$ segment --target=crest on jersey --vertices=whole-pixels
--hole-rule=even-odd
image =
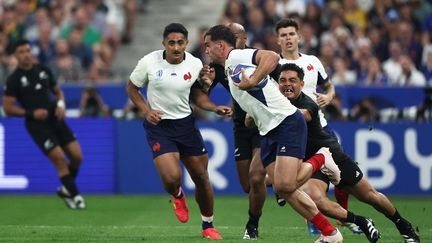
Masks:
[[[39,74],[39,78],[42,79],[47,79],[48,77],[47,73],[45,71],[41,71]]]
[[[307,67],[307,70],[310,71],[314,69],[313,65],[311,64],[310,63]]]
[[[26,76],[22,76],[20,82],[21,80],[22,87],[25,87],[29,85],[28,80]]]
[[[163,70],[161,69],[157,71],[156,72],[156,78],[157,80],[161,80],[163,75]]]
[[[191,73],[189,71],[186,75],[185,73],[183,77],[185,81],[190,81],[192,77]]]

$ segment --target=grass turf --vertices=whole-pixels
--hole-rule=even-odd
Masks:
[[[1,195],[0,200],[0,242],[174,242],[203,242],[200,233],[200,217],[198,207],[190,194],[187,198],[190,212],[189,222],[185,224],[178,222],[172,211],[172,206],[169,202],[169,196],[126,196],[122,195],[108,196],[85,196],[88,208],[84,210],[71,210],[66,208],[63,202],[55,196],[29,196]],[[277,205],[273,197],[269,196],[266,203],[260,223],[260,242],[313,242],[317,237],[309,236],[302,218],[288,206],[282,208]],[[215,201],[215,225],[224,238],[224,242],[244,242],[242,238],[247,217],[247,196],[216,196]],[[410,220],[414,225],[419,227],[422,242],[432,242],[432,227],[427,221],[432,214],[432,197],[391,197],[392,201],[403,216]],[[379,242],[404,242],[392,223],[368,205],[361,204],[356,199],[350,199],[350,209],[355,213],[372,217],[381,232],[382,237]],[[363,235],[355,235],[343,227],[341,231],[346,242],[368,242]]]

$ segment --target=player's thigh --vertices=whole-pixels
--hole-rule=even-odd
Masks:
[[[32,122],[27,122],[26,121],[25,126],[28,132],[32,139],[43,153],[48,156],[49,152],[55,148],[60,145],[60,144],[55,134],[55,128],[53,128],[51,124],[45,122],[41,122],[31,121]]]
[[[360,200],[364,201],[368,201],[368,198],[375,194],[377,192],[367,180],[364,177],[356,184],[357,185],[344,187],[344,189],[348,191],[349,193],[353,195]]]
[[[289,191],[290,189],[291,191],[296,183],[297,174],[299,167],[302,162],[302,160],[296,157],[286,156],[277,156],[276,159],[274,171],[274,183],[276,187],[281,186],[285,188],[289,187]]]
[[[180,160],[180,157],[178,152],[167,152],[169,153],[164,153],[160,155],[159,155],[153,159],[154,164],[161,178],[164,182],[176,181],[180,180],[182,175],[182,171],[179,160]]]
[[[260,136],[258,130],[254,128],[255,129],[245,128],[238,128],[234,130],[235,156],[235,160],[237,161],[242,160],[246,160],[250,161],[252,159],[253,153],[253,149],[255,148],[259,148],[260,144]]]
[[[192,178],[199,177],[208,177],[207,169],[208,163],[208,154],[201,154],[203,155],[191,156],[181,156],[181,159],[184,165],[188,171]]]
[[[261,161],[260,154],[260,148],[255,148],[253,151],[253,155],[252,160],[250,165],[250,169],[249,171],[250,177],[258,177],[264,179],[266,172],[264,167]]]
[[[70,142],[64,146],[63,147],[64,151],[69,159],[73,162],[81,162],[83,158],[82,152],[80,144],[77,140],[73,140],[75,141]]]
[[[301,188],[304,191],[315,201],[317,201],[325,197],[328,189],[328,185],[327,182],[320,179],[314,178],[309,179]]]

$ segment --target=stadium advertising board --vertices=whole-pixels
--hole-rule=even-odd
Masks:
[[[410,123],[406,124],[383,124],[373,127],[366,124],[354,123],[333,123],[332,126],[338,133],[345,149],[349,155],[358,161],[364,173],[375,187],[385,193],[397,195],[432,195],[432,144],[430,140],[432,136],[432,129],[431,125]],[[119,127],[119,147],[118,186],[119,192],[130,193],[159,193],[163,191],[158,175],[152,163],[152,156],[147,144],[141,122],[137,124],[122,122]],[[216,193],[225,194],[242,194],[242,190],[238,181],[234,158],[234,149],[232,131],[232,124],[224,122],[200,122],[199,126],[209,152],[209,174]],[[184,174],[184,188],[191,191],[194,187],[188,175]]]
[[[432,142],[432,126],[425,124],[376,124],[372,127],[367,124],[351,123],[332,123],[331,125],[337,132],[346,152],[354,158],[370,181],[377,189],[388,194],[399,195],[432,195]],[[78,182],[81,190],[85,193],[140,193],[157,194],[164,193],[158,174],[152,162],[152,155],[146,140],[141,121],[118,121],[107,119],[69,119],[68,123],[76,134],[82,146],[84,159]],[[24,127],[22,119],[2,119],[0,123],[0,193],[52,193],[59,184],[54,167],[31,140]],[[244,194],[238,181],[234,158],[234,146],[231,122],[199,122],[198,124],[209,152],[209,172],[211,181],[217,194]],[[184,188],[189,192],[195,187],[186,172],[184,178]]]
[[[47,157],[46,158],[36,145],[31,139],[26,130],[22,119],[0,119],[0,193],[53,193],[60,184],[54,167]],[[71,119],[67,121],[80,143],[84,156],[83,162],[77,182],[80,189],[83,193],[113,193],[115,188],[114,183],[115,179],[114,166],[115,136],[114,138],[115,125],[115,121],[108,119]]]

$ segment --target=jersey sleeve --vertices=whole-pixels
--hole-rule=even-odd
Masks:
[[[316,66],[318,71],[317,84],[317,85],[321,85],[327,82],[328,82],[329,79],[324,67],[321,62],[317,57],[314,57],[314,62],[316,62]]]
[[[299,108],[304,109],[305,109],[310,113],[311,117],[316,117],[318,116],[318,112],[319,108],[317,104],[310,98],[307,95],[303,94],[303,101]]]
[[[51,89],[57,85],[57,82],[54,75],[53,74],[53,73],[50,68],[49,68],[45,66],[44,65],[43,69],[47,74],[49,81],[49,86]]]
[[[256,51],[257,53],[258,49],[234,49],[236,50],[232,50],[229,57],[230,58],[232,63],[238,64],[243,63],[253,63],[255,66],[256,64],[256,59],[255,61]]]
[[[139,60],[136,66],[132,72],[129,78],[132,83],[136,86],[141,88],[141,87],[145,86],[148,82],[148,59],[149,59],[148,55]]]
[[[13,76],[10,76],[7,80],[5,85],[4,88],[4,95],[6,96],[10,96],[17,97],[18,93],[18,82],[14,82]]]

